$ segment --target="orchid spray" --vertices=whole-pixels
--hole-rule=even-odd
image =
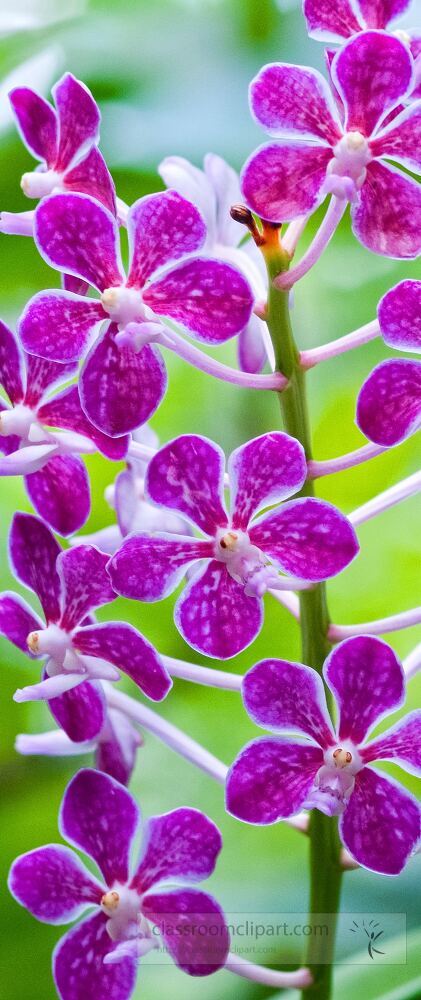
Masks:
[[[210,976],[222,969],[273,989],[298,988],[312,1000],[330,1000],[335,949],[334,933],[322,943],[312,935],[300,969],[285,971],[258,965],[230,951],[229,925],[220,901],[195,884],[210,878],[224,845],[212,819],[188,802],[143,822],[141,856],[133,856],[141,813],[128,787],[144,732],[149,732],[224,787],[227,812],[244,824],[253,851],[253,826],[283,822],[309,838],[311,914],[339,914],[342,873],[358,865],[382,876],[399,874],[420,845],[420,806],[405,787],[371,765],[390,760],[409,773],[420,773],[421,711],[410,712],[380,735],[371,735],[379,721],[405,704],[406,684],[421,666],[419,646],[402,665],[383,635],[421,622],[421,609],[391,609],[388,617],[354,626],[331,623],[325,585],[359,556],[358,526],[421,490],[421,475],[415,472],[347,515],[315,495],[318,478],[365,463],[415,433],[421,413],[421,286],[410,277],[387,291],[379,303],[377,317],[339,340],[301,351],[290,318],[292,296],[300,297],[300,281],[318,262],[349,208],[354,238],[375,255],[412,260],[421,254],[421,125],[419,33],[395,31],[393,23],[408,2],[303,2],[310,35],[335,45],[326,51],[327,73],[281,62],[264,66],[250,85],[250,112],[270,138],[246,161],[240,179],[221,157],[207,153],[202,168],[169,154],[157,168],[168,189],[140,198],[129,207],[119,197],[99,147],[100,113],[87,87],[68,72],[55,84],[52,104],[27,87],[15,87],[9,99],[22,140],[39,165],[21,178],[23,193],[38,204],[20,215],[2,212],[0,231],[31,238],[51,271],[51,283],[27,302],[14,332],[0,322],[0,475],[22,476],[36,514],[16,512],[9,533],[10,565],[16,581],[38,598],[43,617],[14,590],[0,595],[0,633],[41,667],[36,682],[16,691],[15,701],[46,701],[56,726],[48,732],[19,735],[16,747],[21,754],[74,757],[93,752],[92,766],[78,771],[65,789],[58,823],[63,843],[34,848],[14,861],[8,882],[12,895],[40,921],[62,925],[81,918],[59,941],[53,954],[53,977],[60,1000],[129,1000],[142,959],[162,944],[180,969],[190,976]],[[259,390],[279,396],[281,426],[245,442],[226,458],[217,442],[193,430],[161,445],[146,423],[166,400],[166,352],[236,388]],[[311,368],[377,338],[399,353],[368,372],[356,401],[356,422],[368,441],[359,450],[324,461],[313,458],[306,382]],[[142,701],[170,698],[174,678],[236,693],[257,730],[254,738],[227,765]],[[111,616],[118,595],[155,605],[181,585],[173,620],[185,643],[212,661],[207,667],[161,654],[135,627]],[[253,643],[262,627],[267,593],[287,608],[301,633],[301,662],[283,659],[282,636],[273,637],[273,657],[253,663]],[[116,522],[94,534],[79,534],[90,514],[90,486],[82,456],[96,452],[120,466],[105,494]],[[207,351],[236,337],[238,367],[228,367]],[[305,253],[298,249],[310,216],[325,204],[323,220]],[[219,666],[248,647],[251,665],[243,678]],[[119,236],[128,237],[129,265],[124,272]],[[131,694],[117,690],[121,672],[128,676]],[[96,863],[94,875],[74,848]],[[96,621],[95,611],[105,606],[108,620]]]

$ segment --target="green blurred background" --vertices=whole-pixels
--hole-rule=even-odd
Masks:
[[[0,2],[0,208],[17,211],[30,207],[18,188],[21,174],[32,166],[9,121],[5,94],[13,81],[49,86],[66,68],[83,78],[99,101],[103,117],[101,144],[121,196],[127,203],[162,186],[155,169],[163,155],[182,154],[200,165],[204,152],[217,151],[237,168],[262,137],[247,112],[247,84],[263,62],[277,59],[323,66],[323,48],[308,40],[299,3],[264,0],[119,0],[66,5],[66,12],[45,2],[13,4],[13,12]],[[247,827],[225,815],[221,788],[146,734],[131,786],[147,815],[187,804],[206,810],[223,830],[225,847],[210,886],[227,911],[303,912],[307,901],[307,846],[304,838],[282,825],[262,830]],[[48,711],[41,705],[13,704],[13,690],[30,682],[32,668],[24,656],[0,639],[2,674],[1,758],[2,776],[2,891],[9,864],[18,853],[57,839],[57,811],[64,788],[78,761],[20,758],[14,750],[15,734],[52,728]],[[293,321],[299,346],[310,347],[337,337],[373,318],[378,298],[399,279],[419,275],[416,263],[402,264],[370,255],[353,240],[347,217],[320,264],[296,289]],[[352,623],[401,611],[416,604],[420,554],[415,551],[417,503],[413,498],[360,529],[361,555],[328,589],[332,620]],[[228,450],[255,435],[280,426],[276,397],[220,384],[167,355],[170,378],[168,395],[152,423],[162,442],[190,429],[209,435]],[[367,373],[387,352],[379,343],[374,343],[313,371],[308,377],[315,457],[328,458],[365,443],[354,424],[356,393]],[[39,925],[3,891],[1,940],[2,956],[2,995],[9,1000],[47,1000],[54,995],[50,972],[50,953],[61,930]],[[257,734],[235,693],[200,688],[178,681],[160,712],[229,764],[245,741]],[[417,468],[416,441],[412,440],[365,466],[320,481],[319,494],[348,512]],[[409,927],[416,928],[420,862],[414,858],[399,878],[384,878],[361,870],[345,875],[342,905],[345,911],[407,912]],[[178,1000],[266,997],[274,992],[223,972],[204,980],[192,980],[172,967],[154,968],[143,962],[135,996],[151,1000],[158,994]],[[42,263],[29,239],[1,237],[0,316],[13,325],[29,297],[43,287],[57,285],[57,276]],[[411,934],[410,962],[385,969],[337,967],[335,1000],[347,1000],[358,993],[365,998],[415,998],[419,948]],[[134,623],[166,654],[188,659],[192,653],[177,634],[172,619],[173,598],[153,607],[118,600],[107,613]],[[267,598],[264,628],[254,646],[228,665],[240,674],[265,655],[299,658],[298,626],[278,604]],[[19,479],[1,481],[1,588],[14,586],[7,564],[7,533],[13,511],[30,509]],[[94,530],[113,521],[102,494],[119,469],[96,457],[89,460],[93,493],[92,515],[85,530]],[[401,655],[407,654],[421,636],[413,629],[391,636],[390,641]],[[300,962],[299,941],[280,950],[280,962],[293,965]],[[217,358],[234,364],[235,348],[232,344],[217,352]],[[410,683],[409,709],[419,701],[419,677]],[[21,31],[9,33],[13,16],[21,18]],[[303,242],[304,247],[318,223],[315,217]]]

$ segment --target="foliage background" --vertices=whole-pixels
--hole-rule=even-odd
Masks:
[[[308,40],[298,3],[264,0],[94,0],[84,9],[76,1],[65,9],[70,18],[41,0],[35,11],[45,22],[33,30],[7,34],[9,13],[0,1],[0,74],[2,79],[26,59],[46,85],[67,68],[84,79],[93,91],[102,109],[102,147],[122,198],[129,202],[162,186],[155,169],[161,157],[177,152],[199,164],[206,150],[218,152],[238,168],[262,138],[247,112],[247,84],[263,62],[277,59],[323,66],[322,47]],[[189,803],[208,812],[223,830],[225,847],[210,886],[228,911],[304,911],[307,905],[306,839],[282,826],[253,830],[225,815],[221,788],[146,734],[131,787],[148,815]],[[0,639],[2,717],[1,732],[2,802],[2,887],[10,862],[18,853],[57,839],[57,811],[65,785],[78,761],[19,758],[13,747],[16,733],[52,727],[45,707],[12,703],[13,690],[28,683],[31,668],[24,656]],[[296,290],[293,318],[299,346],[310,347],[343,334],[373,318],[379,297],[400,278],[420,276],[415,263],[404,265],[372,256],[353,241],[348,217],[318,267]],[[419,581],[419,556],[414,549],[417,503],[413,498],[360,529],[361,555],[328,589],[332,620],[349,623],[368,620],[413,606]],[[254,435],[280,426],[276,397],[223,385],[167,356],[170,378],[169,394],[152,422],[162,441],[192,429],[210,436],[229,450]],[[324,459],[365,443],[354,424],[355,398],[362,380],[387,351],[377,342],[315,370],[308,376],[315,456]],[[46,1000],[54,995],[50,974],[50,952],[61,930],[39,925],[5,893],[2,906],[2,976],[7,1000]],[[229,764],[245,741],[257,734],[235,693],[209,690],[178,681],[161,712]],[[319,494],[347,512],[416,469],[416,443],[414,439],[365,466],[320,481]],[[57,286],[57,276],[42,263],[29,239],[1,237],[0,315],[13,326],[28,298],[42,287]],[[342,906],[345,911],[407,911],[409,927],[415,927],[420,864],[415,858],[397,880],[359,871],[345,875]],[[150,967],[143,963],[135,996],[150,1000],[159,994],[182,1000],[265,997],[272,992],[222,972],[206,980],[191,980],[172,967]],[[334,1000],[346,1000],[358,991],[366,998],[415,998],[416,957],[406,966],[391,966],[381,974],[373,968],[338,968]],[[21,173],[32,166],[9,121],[5,97],[9,82],[0,85],[0,207],[13,211],[29,208],[18,187]],[[229,664],[231,669],[242,673],[261,657],[272,655],[300,659],[298,627],[273,600],[267,599],[265,626],[254,646]],[[135,623],[165,654],[187,658],[191,655],[172,623],[172,598],[153,607],[118,600],[109,613]],[[30,510],[20,480],[3,480],[0,493],[1,588],[13,586],[7,563],[7,531],[14,509]],[[94,530],[113,521],[102,492],[118,471],[101,458],[89,459],[93,496],[92,514],[86,530]],[[414,629],[389,637],[396,650],[404,656],[419,638]],[[279,956],[282,963],[299,963],[299,942],[286,944]],[[25,27],[34,5],[19,1],[13,7]],[[420,678],[410,684],[409,709],[419,702]],[[231,344],[216,355],[233,364],[236,348]],[[309,226],[308,241],[318,218]]]

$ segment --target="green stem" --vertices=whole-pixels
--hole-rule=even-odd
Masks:
[[[311,815],[309,832],[310,848],[310,914],[329,914],[329,931],[326,939],[317,935],[310,936],[306,961],[313,974],[313,985],[305,991],[306,1000],[330,1000],[332,984],[332,963],[334,958],[336,917],[339,909],[341,881],[340,846],[336,820],[314,810]],[[276,369],[289,378],[289,385],[279,396],[285,430],[302,443],[308,460],[312,458],[310,429],[306,396],[305,375],[299,365],[299,357],[292,330],[288,303],[289,293],[273,287],[273,278],[289,267],[289,259],[280,246],[277,235],[269,233],[269,240],[263,248],[268,270],[269,290],[267,322],[275,353]],[[311,666],[321,675],[323,664],[330,647],[327,635],[329,621],[325,584],[320,584],[300,594],[302,653],[303,662]],[[314,483],[308,479],[301,492],[304,496],[314,496]],[[326,694],[330,708],[330,696],[327,690]]]

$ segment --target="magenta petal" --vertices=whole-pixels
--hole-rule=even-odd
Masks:
[[[24,394],[24,389],[22,373],[22,361],[20,351],[13,333],[0,319],[0,384],[3,388],[12,403],[16,404],[22,401]]]
[[[395,653],[388,644],[374,636],[356,636],[343,641],[329,654],[323,670],[326,681],[333,693],[338,704],[339,716],[338,732],[340,740],[350,739],[357,745],[363,740],[369,730],[385,715],[399,707],[404,697],[404,676],[402,667]]]
[[[95,767],[109,774],[122,784],[128,784],[136,762],[137,751],[142,742],[140,733],[123,713],[114,709],[109,709],[104,729],[98,742],[95,757]]]
[[[323,762],[323,752],[317,747],[293,742],[280,738],[259,738],[245,746],[229,769],[226,785],[226,807],[229,813],[245,822],[258,825],[272,824],[299,811],[312,787],[316,773]]]
[[[382,29],[388,27],[391,22],[402,15],[410,5],[411,0],[358,0],[358,4],[365,22],[368,27],[378,29]]]
[[[82,461],[77,456],[60,454],[50,458],[40,471],[25,476],[25,485],[28,495],[35,510],[52,528],[58,534],[66,537],[78,531],[85,523],[89,516],[91,506],[88,474]]]
[[[262,333],[262,321],[253,313],[249,321],[242,331],[240,331],[237,343],[237,348],[238,364],[241,370],[247,372],[254,374],[261,372],[264,367],[267,360],[267,353]]]
[[[242,685],[244,705],[249,715],[258,726],[273,730],[284,729],[309,736],[324,749],[332,745],[334,741],[322,681],[316,672],[303,664],[276,659],[268,659],[255,664],[245,676]]]
[[[55,112],[50,104],[30,88],[16,88],[10,92],[9,98],[16,121],[18,129],[25,144],[31,153],[39,160],[44,160],[49,167],[54,166],[56,160],[57,138],[57,120]]]
[[[30,655],[27,643],[27,638],[30,632],[44,628],[44,624],[41,620],[18,594],[11,592],[4,592],[0,594],[0,634],[4,636],[16,646],[28,655]]]
[[[300,443],[288,435],[280,432],[273,432],[262,435],[248,442],[234,451],[231,455],[228,464],[232,513],[232,527],[246,529],[251,518],[260,510],[265,507],[288,498],[301,488],[307,476],[307,465],[304,450]]]
[[[378,124],[391,109],[395,107],[406,94],[410,86],[412,78],[412,61],[408,49],[397,37],[372,31],[366,31],[349,40],[338,53],[332,65],[332,75],[333,81],[344,103],[346,115],[345,127],[346,131],[358,131],[369,138]]]
[[[146,345],[137,353],[129,346],[117,344],[115,338],[116,326],[110,325],[99,340],[95,343],[82,368],[79,386],[81,402],[87,416],[100,430],[111,437],[124,435],[134,430],[150,418],[164,397],[167,385],[166,369],[159,351],[154,347]]]
[[[351,0],[304,0],[303,9],[307,24],[307,29],[310,36],[322,41],[341,41],[360,31],[362,27],[356,16],[353,5]]]
[[[237,334],[246,324],[250,317],[253,305],[253,297],[249,284],[239,270],[229,264],[219,261],[198,258],[175,266],[161,278],[156,279],[143,291],[143,300],[156,314],[164,315],[178,322],[204,342],[218,344]]]
[[[409,279],[402,281],[390,290],[381,300],[378,307],[378,317],[382,336],[387,346],[409,352],[421,353],[421,281]]]
[[[205,655],[223,660],[229,659],[246,648],[254,639],[261,629],[263,621],[263,602],[259,599],[246,595],[243,587],[231,577],[223,563],[213,559],[199,575],[193,576],[176,604],[175,613],[175,622],[181,634],[192,647]]]
[[[81,915],[92,904],[99,904],[105,889],[88,871],[73,851],[64,846],[52,844],[34,850],[22,855],[15,860],[11,868],[8,883],[8,887],[15,899],[39,920],[51,924],[67,923]]]
[[[372,154],[377,157],[384,156],[404,165],[409,169],[419,173],[421,169],[421,101],[418,101],[407,108],[371,141],[370,146]]]
[[[65,629],[69,631],[82,621],[84,617],[96,608],[113,600],[115,595],[110,583],[106,568],[108,556],[91,545],[79,545],[62,553],[57,564],[57,569],[63,588],[63,612],[60,625]]]
[[[397,444],[416,431],[420,425],[421,415],[421,362],[404,359],[384,361],[375,368],[363,385],[358,396],[356,418],[359,428],[371,441],[384,447],[390,447]]]
[[[51,531],[41,520],[32,515],[18,512],[14,515],[9,536],[9,549],[12,571],[18,580],[37,594],[48,622],[57,622],[60,617],[60,600],[61,588],[56,566],[56,562],[61,550]]]
[[[173,684],[155,649],[135,628],[128,624],[117,622],[108,622],[83,628],[74,634],[73,645],[80,654],[101,658],[117,667],[129,676],[146,695],[156,702],[165,697]]]
[[[373,252],[396,258],[415,258],[421,251],[421,187],[415,180],[388,164],[372,161],[367,168],[367,178],[361,189],[358,202],[351,210],[354,233],[363,245]]]
[[[174,190],[168,190],[140,198],[130,209],[127,223],[130,251],[130,267],[128,285],[142,288],[148,278],[158,269],[169,263],[201,249],[206,237],[206,226],[198,209]]]
[[[360,749],[360,754],[364,764],[381,759],[392,761],[411,773],[421,776],[421,710],[416,710],[406,716],[376,739]]]
[[[140,816],[136,802],[127,790],[108,775],[91,769],[82,769],[76,774],[67,787],[64,795],[60,813],[60,832],[72,845],[83,851],[95,861],[103,875],[108,886],[112,886],[115,881],[125,883],[128,878],[131,845],[139,824]]]
[[[107,317],[100,303],[82,296],[69,292],[57,290],[38,293],[28,303],[20,319],[19,326],[19,334],[23,347],[30,353],[58,362],[77,361],[85,352],[96,326]]]
[[[67,72],[52,89],[58,117],[58,150],[55,168],[59,171],[63,171],[71,164],[75,157],[97,142],[99,137],[100,116],[98,107],[91,93],[85,85],[71,74]]]
[[[379,774],[366,767],[356,777],[354,790],[340,822],[340,834],[345,845],[352,856],[361,865],[376,872],[391,875],[399,874],[417,844],[421,832],[419,806],[407,791],[388,777]]]
[[[101,291],[108,287],[122,284],[124,280],[120,256],[118,228],[114,218],[105,208],[88,195],[66,193],[53,195],[42,200],[35,213],[34,234],[35,241],[42,256],[52,267],[85,280]]]
[[[103,728],[106,717],[105,701],[100,685],[90,681],[84,681],[56,698],[48,700],[48,706],[55,720],[73,742],[78,743],[96,738]]]
[[[179,808],[168,813],[150,818],[145,827],[142,855],[131,885],[141,895],[157,883],[184,880],[194,883],[208,878],[214,870],[217,858],[222,846],[221,834],[213,822],[204,813],[192,808]]]
[[[317,581],[327,579],[341,572],[353,559],[359,550],[356,534],[350,522],[336,507],[321,500],[313,498],[301,498],[287,503],[274,513],[265,514],[253,524],[249,531],[251,541],[271,557],[286,572],[310,581]]]
[[[330,145],[334,145],[342,135],[338,124],[336,108],[327,82],[319,72],[305,67],[279,63],[273,63],[263,67],[251,84],[249,93],[251,110],[258,123],[273,135],[298,134],[307,139],[320,139]]]
[[[225,461],[223,451],[215,443],[204,437],[192,434],[180,436],[160,449],[148,464],[145,481],[145,487],[148,495],[153,502],[180,513],[210,536],[214,535],[218,527],[225,527],[228,523],[223,497]]]
[[[65,363],[58,363],[30,354],[26,354],[25,358],[27,373],[27,386],[24,400],[25,404],[31,407],[38,406],[44,395],[49,391],[68,381],[77,371],[77,363],[73,362]]]
[[[99,431],[87,418],[81,407],[77,386],[71,386],[42,406],[38,412],[38,418],[42,424],[73,431],[86,437],[93,441],[100,452],[110,459],[117,461],[126,457],[129,441],[128,436],[113,439]]]
[[[190,565],[198,559],[210,559],[213,554],[213,543],[182,536],[176,538],[169,535],[138,533],[127,538],[108,564],[107,568],[113,587],[118,594],[137,600],[146,601],[157,601],[169,595],[179,583]]]
[[[104,964],[104,958],[115,946],[106,929],[107,917],[101,912],[90,916],[68,932],[57,944],[53,954],[53,970],[56,988],[60,1000],[121,1000],[129,1000],[135,987],[137,968],[136,961],[128,955],[115,964]]]
[[[332,157],[332,150],[306,143],[279,142],[262,147],[250,157],[242,171],[242,191],[247,202],[254,211],[263,218],[275,222],[288,221],[314,210],[324,200],[323,188],[328,164]]]
[[[102,204],[115,216],[116,212],[115,187],[104,158],[97,147],[93,147],[85,158],[65,174],[64,185],[67,190],[90,195]]]
[[[178,889],[170,892],[148,893],[142,903],[142,911],[147,919],[151,920],[159,929],[166,948],[178,966],[189,975],[198,977],[212,974],[225,965],[229,948],[229,935],[224,915],[219,905],[210,895],[195,889]]]

